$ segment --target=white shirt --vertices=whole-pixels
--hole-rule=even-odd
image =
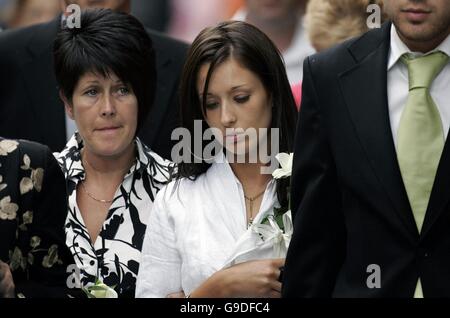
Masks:
[[[282,54],[285,65],[288,78],[291,85],[297,84],[302,81],[303,75],[303,62],[306,57],[315,53],[314,49],[311,45],[303,26],[303,20],[299,17],[296,28],[291,44]],[[232,20],[241,21],[246,21],[247,13],[245,9],[240,9],[232,18]]]
[[[213,274],[230,264],[230,258],[235,259],[236,247],[239,243],[241,237],[248,233],[247,226],[245,201],[242,185],[235,176],[229,164],[216,162],[209,168],[207,172],[199,176],[195,182],[183,178],[176,187],[176,182],[172,182],[157,195],[150,217],[142,251],[140,268],[138,276],[136,291],[136,298],[147,298],[154,297],[163,298],[172,293],[184,291],[188,295]],[[264,217],[273,212],[274,207],[279,207],[276,192],[276,182],[272,179],[268,184],[264,193],[259,213],[255,219],[254,224],[261,222]],[[257,259],[271,258],[268,252]],[[255,259],[250,256],[245,259]]]
[[[388,89],[388,98],[390,122],[395,146],[397,147],[397,138],[401,115],[406,104],[409,91],[408,72],[407,66],[398,59],[405,53],[411,53],[417,57],[425,54],[411,51],[402,41],[398,35],[395,27],[392,23],[391,31],[390,50],[388,60],[387,85]],[[450,63],[449,62],[435,79],[431,85],[430,89],[430,93],[439,111],[445,138],[447,137],[450,124]],[[450,36],[448,36],[438,47],[427,54],[437,51],[441,51],[450,56]]]

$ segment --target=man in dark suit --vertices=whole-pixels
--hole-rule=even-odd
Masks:
[[[286,262],[282,294],[287,297],[450,297],[450,142],[447,137],[450,119],[450,62],[450,8],[447,0],[391,0],[385,2],[385,8],[392,22],[332,49],[310,57],[304,63],[303,93],[293,166],[292,207],[294,214],[294,232]]]
[[[52,55],[53,42],[63,18],[59,16],[49,23],[41,24],[27,28],[4,32],[0,36],[0,136],[12,138],[20,138],[40,142],[47,145],[54,151],[59,151],[64,147],[71,132],[67,124],[74,124],[65,117],[64,106],[58,95],[58,89],[54,75]],[[187,45],[156,32],[148,30],[156,53],[157,75],[157,91],[153,107],[140,134],[141,140],[163,157],[170,158],[171,148],[174,143],[171,139],[172,130],[178,126],[178,96],[177,91],[179,79],[187,50]],[[129,12],[130,8],[130,0],[106,0],[95,5],[120,11]],[[95,6],[84,0],[77,1],[66,1],[66,3],[77,3],[83,9]]]

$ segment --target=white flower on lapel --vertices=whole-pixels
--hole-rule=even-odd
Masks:
[[[281,258],[286,256],[289,245],[292,237],[293,229],[291,211],[287,211],[287,212],[283,214],[283,226],[284,230],[278,225],[273,216],[268,217],[269,224],[254,224],[252,227],[253,231],[260,235],[264,242],[272,242],[274,250],[274,257],[278,257]]]
[[[3,220],[14,220],[16,217],[18,209],[19,208],[17,204],[13,203],[11,203],[11,197],[7,196],[0,201],[0,219]]]
[[[292,172],[293,157],[293,153],[288,154],[286,153],[279,153],[276,157],[281,166],[281,168],[275,170],[272,174],[275,180],[276,179],[280,179],[288,177],[290,177]]]
[[[19,144],[18,142],[11,140],[4,140],[0,141],[0,156],[6,156],[16,150]]]

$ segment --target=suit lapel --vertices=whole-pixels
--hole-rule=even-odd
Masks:
[[[28,93],[30,105],[36,121],[35,125],[37,131],[40,131],[42,139],[48,146],[54,150],[60,150],[64,146],[66,141],[65,124],[65,115],[63,103],[59,100],[57,84],[53,70],[53,65],[52,46],[58,30],[60,21],[59,17],[49,23],[43,25],[37,30],[28,44],[28,48],[29,59],[24,62],[22,66],[22,75],[24,80],[26,93]]]
[[[421,238],[425,237],[432,227],[438,218],[443,212],[447,206],[450,199],[450,145],[449,136],[448,136],[445,144],[436,175],[433,187],[423,225],[421,233]]]
[[[389,38],[390,24],[385,24],[382,29],[373,32],[369,42],[363,37],[348,48],[356,61],[356,65],[339,76],[341,89],[357,133],[378,180],[382,185],[396,212],[410,234],[417,239],[418,233],[401,175],[398,163],[390,125],[387,92],[387,61],[390,44]]]

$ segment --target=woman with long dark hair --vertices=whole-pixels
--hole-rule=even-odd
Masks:
[[[289,179],[276,180],[266,171],[270,163],[260,155],[265,152],[271,160],[279,152],[292,152],[296,119],[296,109],[280,53],[266,35],[254,27],[243,22],[224,22],[215,27],[204,29],[192,44],[185,66],[181,86],[182,124],[192,138],[183,141],[185,152],[178,168],[178,177],[157,196],[149,221],[150,227],[146,234],[137,285],[137,297],[160,297],[185,295],[191,297],[279,297],[281,286],[279,281],[280,269],[284,263],[284,253],[273,253],[273,243],[265,248],[258,248],[266,243],[257,236],[250,235],[264,223],[268,226],[267,219],[277,211],[288,210],[288,195]],[[207,139],[203,141],[202,151],[198,152],[199,135],[211,137],[221,147],[211,147]],[[201,134],[197,131],[201,125]]]

